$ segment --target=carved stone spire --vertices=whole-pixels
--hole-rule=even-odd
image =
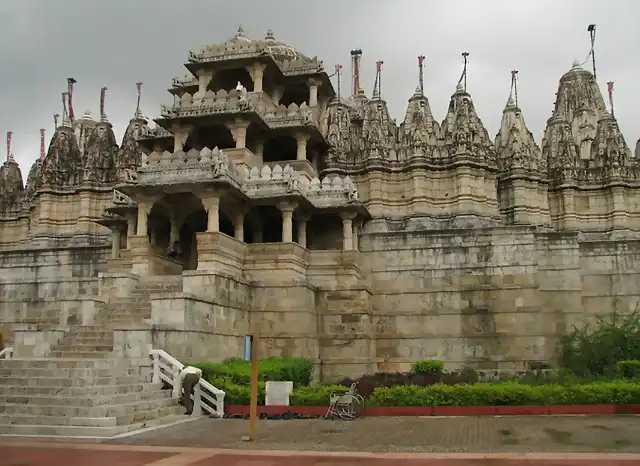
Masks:
[[[0,169],[0,210],[6,212],[18,209],[22,200],[24,191],[22,174],[19,166],[12,154],[9,154],[6,160]]]
[[[147,120],[140,115],[136,115],[130,121],[125,131],[120,148],[119,148],[116,159],[116,169],[118,174],[125,170],[135,170],[141,165],[143,153],[137,141],[147,130]]]
[[[495,145],[500,173],[499,177],[505,177],[519,171],[534,176],[546,176],[546,163],[543,163],[541,151],[534,139],[533,135],[528,129],[521,111],[510,96],[504,109],[500,129],[495,138]]]
[[[428,99],[424,94],[419,84],[413,95],[409,100],[404,120],[399,129],[399,141],[401,149],[408,157],[421,155],[430,158],[440,136],[440,125],[434,118],[431,111]]]
[[[25,201],[29,202],[33,200],[37,191],[40,187],[42,183],[42,172],[41,168],[43,163],[39,158],[34,161],[31,167],[28,174],[25,188],[24,197]]]
[[[73,128],[78,142],[78,146],[80,150],[83,155],[85,154],[88,140],[97,122],[92,119],[91,111],[87,109],[81,118],[77,120],[73,123]]]
[[[118,148],[116,138],[110,123],[106,121],[102,121],[96,124],[87,141],[85,153],[85,178],[89,183],[106,184],[116,181],[116,163]]]
[[[602,170],[602,179],[608,179],[627,176],[627,169],[632,163],[632,154],[619,128],[616,119],[606,110],[598,122],[595,137],[591,146],[591,152],[589,161],[589,169]]]
[[[554,111],[546,126],[542,147],[543,155],[548,162],[551,177],[557,184],[581,179],[593,181],[604,176],[604,171],[594,171],[598,167],[603,168],[612,163],[626,163],[631,154],[614,118],[607,112],[605,103],[593,74],[581,68],[575,61],[571,70],[563,75],[560,79]]]
[[[48,151],[42,166],[43,184],[55,188],[76,185],[82,181],[84,160],[74,133],[71,127],[63,124],[57,128],[50,143]]]
[[[327,131],[326,138],[329,145],[328,158],[328,162],[334,162],[343,163],[347,162],[348,155],[351,151],[350,132],[351,134],[351,123],[349,115],[349,108],[344,102],[334,99],[329,104],[327,110]]]
[[[397,128],[389,113],[386,101],[376,97],[376,100],[370,100],[364,104],[364,117],[362,127],[362,137],[365,143],[364,148],[366,158],[384,158],[388,157],[395,158],[391,153],[395,148],[397,133]]]
[[[447,114],[441,126],[444,146],[449,158],[458,159],[469,159],[475,163],[481,163],[492,168],[497,168],[497,163],[495,149],[483,124],[476,112],[470,95],[464,89],[460,82],[451,98]]]

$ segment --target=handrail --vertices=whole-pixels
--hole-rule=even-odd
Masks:
[[[3,348],[5,349],[0,350],[0,359],[11,359],[13,355],[13,348],[9,347]]]
[[[156,349],[152,349],[150,355],[153,361],[153,382],[156,383],[166,382],[172,386],[172,397],[177,398],[181,395],[178,391],[178,385],[176,382],[180,373],[185,366],[179,361],[169,354],[162,350]],[[215,416],[220,418],[224,416],[224,400],[225,392],[215,387],[205,380],[201,378],[195,388],[193,397],[194,401],[194,415],[201,415],[203,410]]]

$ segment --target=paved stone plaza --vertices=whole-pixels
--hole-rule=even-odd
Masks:
[[[97,444],[88,440],[60,443],[55,440],[35,442],[6,437],[0,443],[0,456],[6,466],[64,465],[121,466],[241,465],[249,466],[322,464],[326,466],[364,464],[378,466],[402,463],[412,465],[488,465],[495,466],[524,464],[539,465],[623,465],[640,464],[640,440],[637,435],[639,418],[634,416],[600,417],[573,416],[568,417],[438,418],[367,418],[352,422],[320,420],[260,421],[255,441],[247,443],[240,439],[247,433],[248,421],[200,419],[183,424]]]

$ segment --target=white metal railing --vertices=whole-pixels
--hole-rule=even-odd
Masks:
[[[11,359],[13,355],[13,348],[9,347],[3,348],[5,349],[0,350],[0,359]]]
[[[150,355],[153,362],[153,382],[156,383],[166,382],[172,386],[172,397],[177,398],[182,395],[178,392],[178,386],[177,381],[180,373],[185,366],[163,350],[156,349],[152,349]],[[225,392],[215,387],[205,380],[201,378],[198,384],[195,386],[193,398],[194,402],[194,415],[201,415],[203,410],[220,418],[224,416],[224,400]]]

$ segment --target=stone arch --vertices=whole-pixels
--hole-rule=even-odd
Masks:
[[[280,105],[287,107],[293,103],[299,106],[308,101],[309,95],[309,90],[308,86],[304,83],[297,83],[288,85],[284,88],[282,96],[279,102]]]
[[[235,90],[239,81],[248,91],[253,90],[253,81],[248,71],[243,68],[235,68],[231,69],[220,70],[216,72],[208,88],[215,91],[222,90],[228,91]]]
[[[330,250],[343,249],[343,232],[342,221],[339,215],[332,213],[319,213],[313,215],[309,221],[307,228],[308,240],[307,248],[317,250]]]
[[[223,149],[235,148],[236,145],[232,134],[228,127],[222,124],[213,124],[211,125],[203,126],[192,132],[186,142],[185,147],[189,149],[193,148],[200,150],[206,147],[212,149],[216,147]]]
[[[278,135],[267,140],[264,145],[263,152],[263,161],[268,162],[287,161],[296,160],[297,156],[297,142],[294,136],[290,135]]]

